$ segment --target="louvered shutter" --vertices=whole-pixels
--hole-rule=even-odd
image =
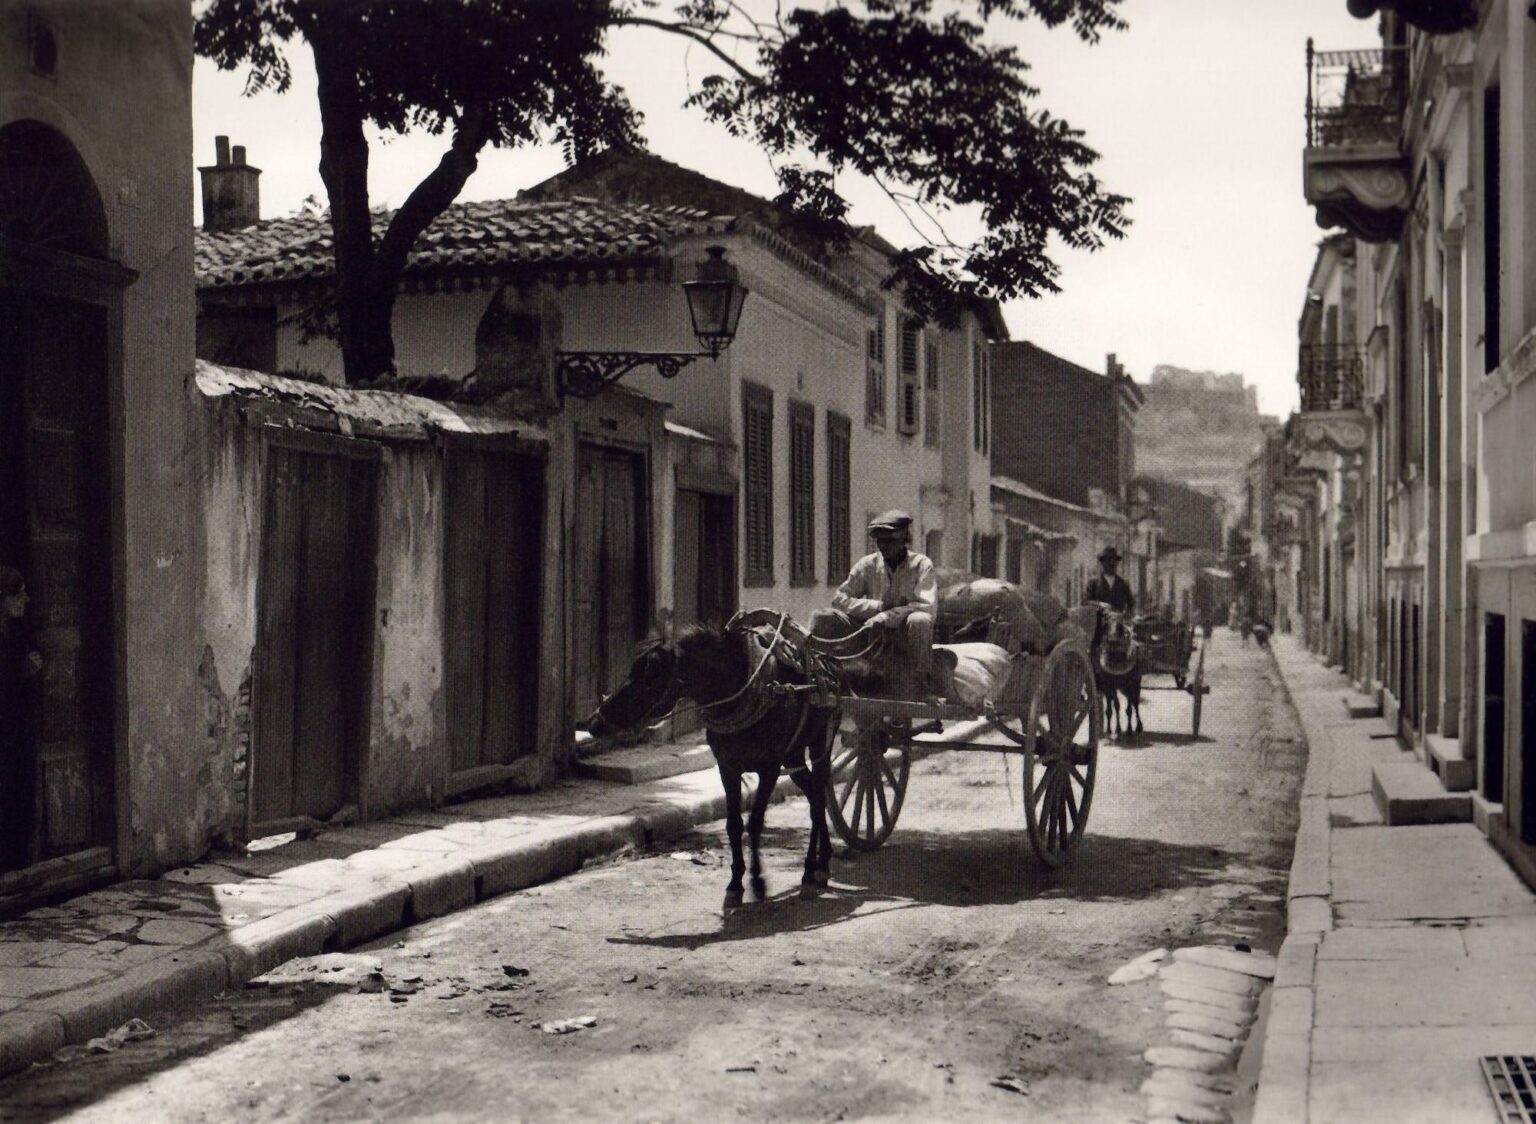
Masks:
[[[792,582],[808,583],[815,581],[814,518],[814,445],[815,409],[808,403],[792,402],[790,408],[791,448],[790,452],[791,492],[790,554]]]
[[[901,327],[900,342],[898,389],[898,431],[904,434],[917,434],[920,423],[920,411],[919,356],[922,344],[922,331],[915,321],[904,320]]]
[[[850,423],[848,418],[829,412],[827,417],[828,479],[828,583],[838,584],[846,577],[851,565],[850,486]]]
[[[939,349],[937,343],[931,341],[926,345],[925,354],[923,407],[924,415],[924,446],[936,448],[940,445],[940,386]]]
[[[743,420],[745,579],[749,584],[771,585],[773,581],[773,498],[772,479],[773,403],[772,392],[759,386],[743,382]]]

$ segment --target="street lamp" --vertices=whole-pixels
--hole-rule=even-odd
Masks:
[[[637,367],[654,366],[663,378],[671,379],[685,366],[702,357],[716,358],[733,343],[747,290],[740,282],[736,267],[724,259],[725,248],[718,245],[707,247],[708,258],[699,264],[697,280],[682,283],[694,333],[704,350],[695,352],[556,351],[557,388],[562,397],[592,398]]]

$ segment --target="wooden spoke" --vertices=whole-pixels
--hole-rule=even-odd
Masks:
[[[1052,868],[1062,864],[1080,839],[1086,823],[1096,769],[1099,736],[1098,699],[1091,662],[1081,648],[1065,642],[1052,651],[1035,679],[1025,728],[1025,812],[1031,844],[1040,860]]]
[[[843,763],[845,778],[828,808],[832,825],[847,845],[855,850],[874,850],[888,838],[900,813],[910,769],[910,754],[905,746],[891,746],[888,728],[877,727],[863,732],[853,744],[849,760]]]

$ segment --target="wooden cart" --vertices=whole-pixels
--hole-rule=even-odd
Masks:
[[[858,850],[875,850],[891,835],[904,803],[913,746],[936,747],[935,743],[914,740],[936,722],[983,720],[984,726],[968,741],[943,743],[942,748],[1018,755],[1022,760],[1024,806],[1029,839],[1040,860],[1052,868],[1062,865],[1083,834],[1094,789],[1102,715],[1089,652],[1079,639],[1062,639],[1045,655],[1013,653],[1005,685],[982,707],[846,695],[841,698],[842,716],[851,720],[834,752],[829,783],[829,808],[832,825],[848,846]],[[986,734],[1001,734],[1003,745],[974,740]]]
[[[1205,641],[1201,642],[1193,676],[1189,671],[1190,659],[1195,647],[1195,631],[1191,625],[1180,623],[1165,624],[1149,622],[1137,622],[1132,628],[1139,647],[1144,674],[1159,673],[1172,675],[1175,688],[1192,696],[1192,737],[1199,738],[1204,697],[1211,689],[1204,679]],[[1154,689],[1143,682],[1142,690]]]

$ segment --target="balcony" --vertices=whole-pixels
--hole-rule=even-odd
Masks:
[[[1298,378],[1302,413],[1326,413],[1361,410],[1363,402],[1363,374],[1364,366],[1362,349],[1356,346],[1339,344],[1301,345],[1299,352]]]
[[[1340,226],[1365,242],[1390,242],[1398,237],[1410,203],[1408,163],[1399,146],[1407,85],[1407,56],[1405,48],[1316,52],[1309,40],[1307,47],[1308,92],[1307,113],[1307,147],[1304,154],[1304,188],[1306,200],[1315,207],[1317,223],[1325,229]]]
[[[1301,409],[1288,433],[1288,445],[1296,467],[1304,471],[1321,469],[1330,464],[1329,454],[1338,454],[1350,459],[1363,454],[1367,435],[1363,396],[1364,357],[1362,347],[1341,344],[1304,344],[1299,349],[1298,380],[1300,391]]]

